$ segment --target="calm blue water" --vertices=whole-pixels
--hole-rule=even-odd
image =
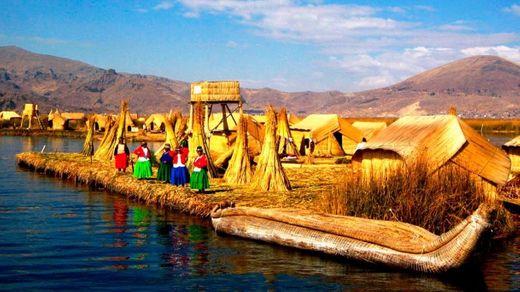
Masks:
[[[15,153],[40,149],[46,144],[46,151],[80,151],[83,140],[42,137],[0,137],[0,248],[0,290],[17,290],[98,289],[124,291],[129,290],[303,290],[475,290],[520,290],[520,237],[486,247],[463,270],[443,276],[434,276],[391,270],[353,262],[348,260],[215,234],[208,221],[173,213],[136,203],[116,194],[98,191],[18,168],[15,162]]]

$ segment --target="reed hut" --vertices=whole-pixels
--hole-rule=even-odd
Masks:
[[[496,187],[503,184],[507,181],[510,170],[510,161],[506,154],[492,144],[457,117],[452,115],[439,115],[435,116],[411,116],[401,118],[381,131],[364,145],[363,149],[357,150],[352,159],[353,168],[363,171],[363,176],[370,180],[383,176],[396,169],[402,167],[410,166],[418,162],[425,162],[430,172],[434,172],[443,167],[453,167],[470,173],[476,182],[480,183],[488,197],[492,199],[496,198]]]
[[[58,109],[54,110],[51,110],[48,115],[47,121],[48,127],[52,130],[64,130],[65,128],[65,123],[66,121]]]
[[[334,156],[353,155],[357,144],[361,142],[363,136],[361,132],[344,119],[342,119],[336,114],[312,114],[291,127],[292,134],[295,141],[296,145],[300,145],[299,148],[301,154],[305,153],[303,147],[312,141],[314,145],[313,155],[318,156]]]
[[[164,131],[165,129],[165,123],[166,115],[156,113],[149,116],[144,123],[149,131],[153,132],[157,132]]]
[[[110,126],[109,124],[112,117],[108,115],[95,114],[94,117],[94,122],[93,126],[95,131],[99,132],[103,132]]]
[[[372,122],[356,121],[352,123],[352,126],[359,130],[362,133],[363,137],[369,140],[378,133],[382,130],[388,126],[385,122]]]
[[[5,121],[9,121],[13,118],[21,118],[21,116],[15,112],[13,111],[1,111],[0,114],[0,120]]]
[[[520,136],[518,136],[513,139],[505,143],[502,147],[502,149],[504,149],[508,155],[510,160],[511,160],[511,172],[516,173],[520,173]]]

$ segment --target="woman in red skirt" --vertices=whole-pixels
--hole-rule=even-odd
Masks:
[[[127,167],[128,167],[128,159],[130,154],[129,150],[122,137],[121,138],[120,136],[118,146],[117,144],[114,151],[115,163],[115,167],[120,171],[125,172]]]

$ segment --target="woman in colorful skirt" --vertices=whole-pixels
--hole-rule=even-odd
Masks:
[[[190,186],[192,189],[196,189],[200,192],[204,192],[204,190],[210,188],[207,172],[207,158],[203,151],[202,147],[198,145],[197,150],[198,156],[193,163],[194,167],[193,171],[190,178]]]
[[[144,179],[152,177],[151,158],[151,151],[147,146],[147,142],[142,142],[141,146],[135,149],[134,154],[138,155],[133,175],[138,179]]]
[[[172,157],[173,155],[171,150],[170,149],[170,144],[165,144],[164,148],[164,152],[161,157],[157,174],[157,181],[160,181],[168,183],[170,182],[170,175],[172,167]]]
[[[179,186],[183,186],[189,183],[189,178],[188,171],[186,167],[186,163],[188,158],[188,152],[177,146],[176,151],[173,157],[173,167],[171,173],[171,184]]]
[[[115,166],[118,170],[119,171],[125,172],[127,167],[128,167],[128,161],[130,153],[128,148],[126,144],[125,145],[124,140],[121,136],[119,139],[118,145],[116,145],[114,152],[115,162]]]

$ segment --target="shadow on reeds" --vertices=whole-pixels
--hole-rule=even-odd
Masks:
[[[484,192],[472,178],[469,173],[453,166],[446,166],[430,174],[425,163],[418,163],[412,166],[400,168],[372,180],[364,179],[361,171],[348,170],[345,174],[339,177],[337,186],[330,192],[324,194],[322,210],[328,213],[374,219],[405,222],[422,227],[436,234],[441,234],[449,230],[473,213],[486,199]],[[502,207],[497,205],[492,217],[493,225],[500,230],[511,225],[510,219],[506,210]]]

